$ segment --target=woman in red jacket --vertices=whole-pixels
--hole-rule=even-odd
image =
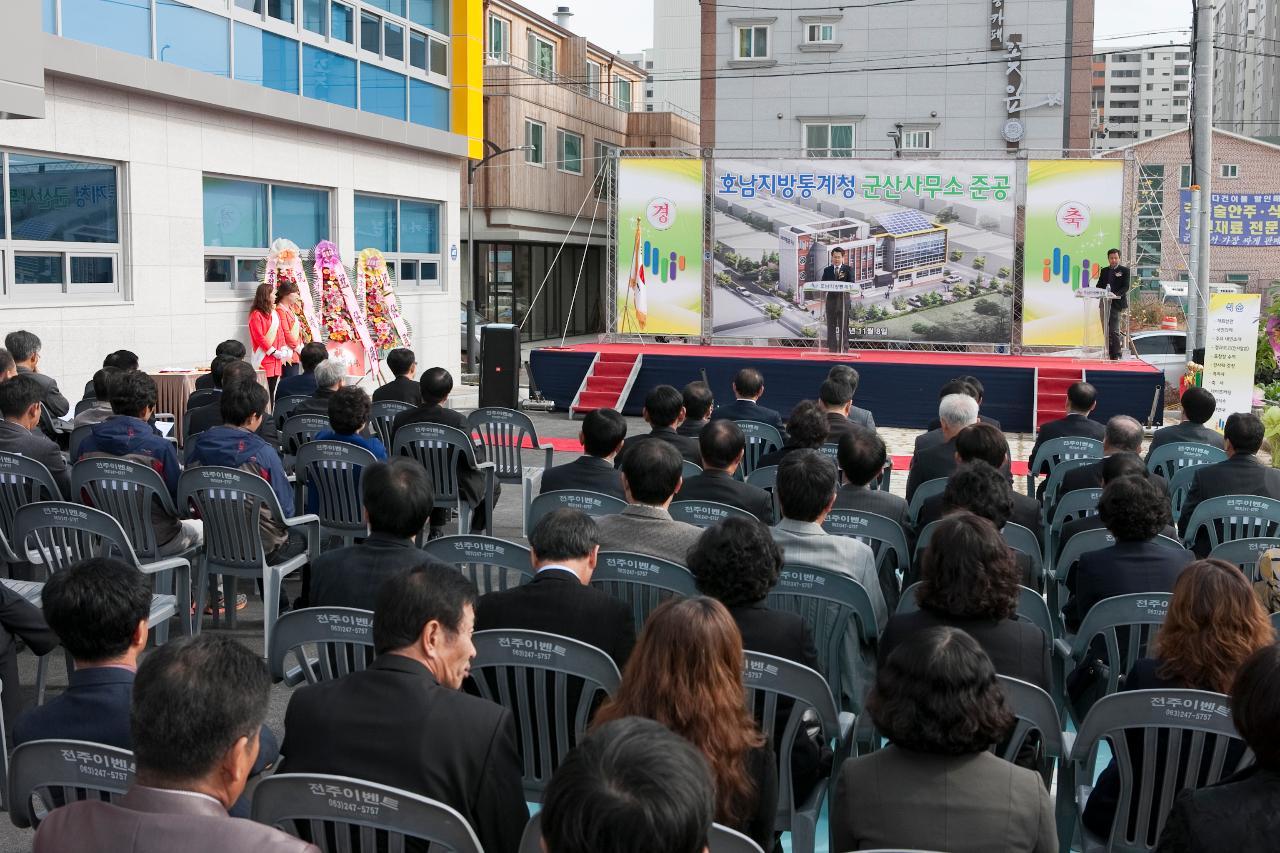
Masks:
[[[291,361],[292,354],[287,345],[285,333],[280,316],[275,309],[274,298],[274,285],[264,282],[258,286],[248,321],[252,350],[252,359],[255,365],[259,364],[267,376],[270,395],[274,399],[275,389],[282,372],[283,365]]]
[[[282,376],[291,376],[300,372],[300,351],[303,344],[301,322],[295,310],[295,304],[300,298],[298,285],[290,281],[283,281],[278,286],[275,296],[275,309],[280,319],[281,328],[285,338],[285,344],[292,357],[283,363]]]

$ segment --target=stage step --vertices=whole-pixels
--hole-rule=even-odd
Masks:
[[[571,419],[601,408],[611,408],[621,411],[638,375],[643,357],[639,354],[613,353],[597,354],[569,408]]]
[[[1068,389],[1071,385],[1084,379],[1084,372],[1080,367],[1065,366],[1039,367],[1036,371],[1036,390],[1035,427],[1037,432],[1044,423],[1063,417],[1066,411]]]

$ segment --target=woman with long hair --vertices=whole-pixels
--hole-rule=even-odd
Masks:
[[[298,374],[301,370],[299,353],[303,344],[301,322],[294,308],[300,297],[299,285],[291,281],[283,281],[278,286],[275,297],[275,309],[280,319],[281,327],[285,337],[285,344],[292,356],[282,365],[282,376],[290,376]]]
[[[280,316],[275,309],[274,286],[268,282],[263,282],[256,290],[248,321],[248,325],[252,349],[252,359],[255,366],[260,366],[268,378],[268,389],[272,400],[284,365],[292,359],[292,352],[288,347]]]
[[[594,726],[625,717],[638,716],[656,720],[694,744],[707,758],[715,782],[715,821],[745,833],[766,850],[773,849],[777,795],[776,760],[746,705],[742,680],[743,652],[740,632],[726,608],[716,600],[700,596],[666,602],[650,615],[625,668],[619,691],[602,706],[594,718]]]
[[[1228,693],[1239,668],[1252,653],[1275,642],[1275,632],[1244,574],[1233,564],[1217,559],[1198,560],[1182,571],[1174,585],[1169,610],[1150,647],[1151,657],[1137,661],[1124,681],[1123,690],[1189,689]],[[1114,759],[1102,773],[1087,802],[1082,818],[1087,829],[1104,838],[1110,835],[1119,797],[1119,772]],[[1141,776],[1142,736],[1134,736],[1129,746],[1135,777]],[[1238,760],[1239,753],[1228,753],[1228,763]],[[1155,826],[1147,828],[1154,844]]]

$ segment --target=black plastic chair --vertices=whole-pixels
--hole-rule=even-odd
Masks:
[[[193,409],[209,405],[215,402],[220,401],[222,392],[220,389],[196,389],[189,396],[186,401],[184,409],[188,412]]]
[[[1065,461],[1075,459],[1086,459],[1095,460],[1103,458],[1103,448],[1101,440],[1080,436],[1069,436],[1045,441],[1039,448],[1027,471],[1027,495],[1035,496],[1035,478],[1040,475],[1040,469],[1045,465],[1049,465],[1047,475],[1051,476],[1058,465]]]
[[[393,431],[393,424],[396,417],[403,412],[412,410],[414,406],[404,402],[395,400],[373,401],[370,411],[368,424],[372,432],[388,450],[392,447]]]
[[[300,446],[294,462],[295,482],[295,507],[305,507],[307,495],[314,494],[322,539],[338,537],[344,545],[352,545],[355,539],[366,535],[367,527],[363,513],[363,498],[360,482],[361,472],[378,461],[370,451],[347,442],[332,440],[312,440]],[[303,415],[289,420],[307,417]]]
[[[150,466],[125,458],[94,457],[75,463],[71,469],[71,490],[73,499],[83,504],[104,511],[119,522],[140,560],[147,561],[155,559],[162,544],[158,540],[155,524],[156,512],[169,518],[181,518],[180,514],[162,477]],[[200,549],[192,547],[180,556],[190,556]]]
[[[484,407],[472,411],[467,417],[467,422],[472,434],[478,437],[486,452],[486,458],[495,464],[495,475],[500,483],[520,483],[531,469],[543,470],[552,467],[553,445],[540,443],[534,423],[527,415],[516,410],[500,407]],[[526,441],[531,452],[536,452],[540,456],[541,466],[525,465],[524,454]]]
[[[422,550],[433,557],[455,567],[476,585],[481,595],[491,592],[510,589],[532,580],[534,576],[531,551],[527,547],[495,537],[470,534],[440,537],[426,543]]]
[[[459,472],[460,463],[470,470],[480,472],[484,479],[484,500],[487,508],[485,533],[489,535],[493,532],[495,469],[494,462],[478,462],[471,438],[465,432],[445,425],[432,423],[412,423],[401,427],[394,436],[391,451],[392,456],[407,456],[419,462],[429,474],[432,484],[436,507],[449,506],[457,509],[459,517],[459,534],[469,532],[473,508],[462,493]]]
[[[679,500],[669,504],[669,513],[674,520],[684,522],[700,528],[707,528],[727,518],[737,517],[755,520],[755,516],[739,507],[712,501],[694,500]]]
[[[1077,667],[1093,655],[1092,644],[1095,639],[1100,639],[1105,650],[1105,661],[1094,662],[1105,679],[1104,696],[1117,693],[1123,680],[1139,659],[1147,657],[1151,641],[1165,620],[1172,594],[1168,592],[1151,592],[1121,595],[1105,599],[1090,607],[1071,643],[1071,659]],[[1068,709],[1075,711],[1069,703]]]
[[[743,458],[734,476],[743,481],[758,467],[759,459],[766,454],[782,447],[784,442],[780,431],[771,425],[755,421],[741,420],[736,422],[747,440]]]
[[[27,742],[17,747],[10,758],[8,780],[10,818],[15,827],[26,829],[37,827],[44,816],[58,807],[67,803],[90,799],[114,802],[125,794],[133,781],[136,769],[133,755],[130,751],[87,741],[48,739]]]
[[[1160,446],[1151,452],[1147,463],[1148,471],[1171,480],[1179,469],[1221,462],[1228,458],[1224,450],[1209,444],[1194,442],[1172,442]]]
[[[304,680],[309,684],[332,680],[367,668],[374,658],[373,613],[365,610],[341,607],[311,607],[284,613],[276,623],[268,655],[268,662],[272,678],[292,686]],[[295,665],[286,670],[290,657]]]
[[[330,428],[328,416],[319,414],[300,414],[289,416],[285,421],[279,435],[281,452],[283,457],[296,457],[301,447],[314,440],[318,434]]]
[[[632,552],[600,551],[590,585],[632,605],[635,632],[638,636],[649,614],[667,600],[694,596],[698,594],[694,578],[687,568],[663,559]]]
[[[19,551],[20,546],[15,542],[13,522],[17,509],[28,504],[43,501],[61,501],[64,497],[48,469],[41,463],[18,454],[0,452],[0,533],[7,544],[0,554],[0,559],[11,565],[26,563],[26,556]]]
[[[278,434],[282,434],[285,421],[292,413],[294,408],[303,401],[310,399],[310,395],[288,395],[276,399],[273,405],[272,414]]]
[[[627,505],[624,500],[608,495],[586,490],[555,490],[540,494],[533,498],[526,511],[525,530],[530,532],[544,515],[556,509],[566,508],[579,510],[593,517],[599,517],[620,513]]]

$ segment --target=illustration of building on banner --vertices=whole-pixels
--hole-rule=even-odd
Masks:
[[[825,267],[831,264],[831,253],[837,248],[843,249],[852,274],[851,285],[870,286],[875,279],[876,246],[878,242],[870,237],[870,224],[859,220],[843,218],[801,226],[788,226],[779,229],[779,287],[798,306],[806,301],[804,287],[807,283],[819,280]]]

